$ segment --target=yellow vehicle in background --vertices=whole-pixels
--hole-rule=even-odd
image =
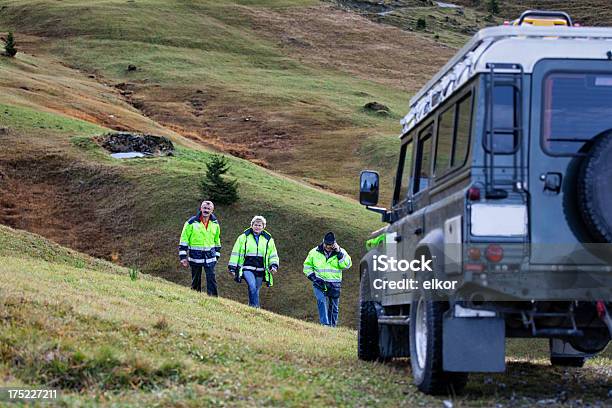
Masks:
[[[571,18],[566,12],[553,11],[529,10],[522,13],[520,17],[512,22],[511,25],[516,26],[528,25],[549,27],[568,26],[570,27],[574,25]]]

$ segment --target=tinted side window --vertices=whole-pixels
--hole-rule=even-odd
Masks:
[[[413,145],[410,141],[402,146],[400,154],[400,168],[398,169],[397,182],[400,183],[398,195],[393,202],[398,203],[404,200],[408,193],[410,182],[412,162],[412,157]]]
[[[496,153],[509,153],[514,151],[516,143],[516,133],[513,128],[516,126],[516,92],[513,86],[506,85],[498,86],[494,87],[493,98],[493,109],[491,113],[492,117],[492,124],[494,129],[493,142],[493,148]],[[487,135],[485,147],[490,151],[491,149]]]
[[[451,166],[452,150],[454,127],[455,107],[453,106],[441,114],[438,120],[438,128],[436,145],[435,168],[434,172],[437,176],[441,174]]]
[[[585,142],[611,127],[612,107],[612,75],[584,73],[552,73],[546,77],[544,87],[543,135],[545,147],[551,152],[565,154],[577,153]]]
[[[417,193],[427,188],[429,185],[431,177],[430,171],[432,162],[432,140],[433,124],[431,124],[421,132],[419,137],[416,161],[414,183],[414,188],[413,192]]]
[[[454,148],[454,154],[452,163],[452,167],[460,166],[465,162],[469,147],[471,128],[472,106],[472,95],[470,94],[458,103],[457,108],[457,125]]]

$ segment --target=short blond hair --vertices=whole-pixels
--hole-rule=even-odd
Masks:
[[[253,217],[251,221],[251,227],[253,226],[255,222],[262,222],[265,229],[267,223],[265,217],[258,215],[257,215]]]

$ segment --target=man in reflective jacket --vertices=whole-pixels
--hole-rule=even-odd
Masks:
[[[338,245],[333,232],[328,232],[325,236],[323,242],[318,246],[312,249],[304,262],[304,273],[313,283],[314,292],[317,302],[320,323],[324,325],[335,327],[337,323],[339,310],[339,300],[342,277],[342,270],[349,269],[352,265],[351,258],[347,252]]]
[[[181,265],[185,267],[191,266],[192,280],[191,288],[197,291],[201,292],[201,283],[202,269],[204,268],[206,276],[206,280],[207,294],[211,296],[218,296],[217,286],[214,269],[220,255],[221,244],[220,239],[220,226],[217,219],[213,214],[214,208],[214,204],[210,201],[202,201],[199,212],[185,223],[181,234],[179,248],[179,256]]]
[[[251,222],[251,227],[244,231],[237,239],[232,250],[228,267],[229,272],[234,276],[236,281],[240,283],[243,277],[248,285],[249,305],[255,307],[260,307],[259,292],[264,281],[268,287],[273,285],[273,273],[277,271],[279,266],[279,259],[274,240],[268,231],[264,230],[266,226],[266,219],[262,216],[254,216]]]

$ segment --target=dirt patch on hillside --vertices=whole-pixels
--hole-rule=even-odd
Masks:
[[[29,107],[38,110],[52,112],[93,123],[118,131],[137,131],[172,137],[176,135],[144,117],[135,109],[122,99],[122,90],[114,88],[102,78],[93,73],[85,74],[65,66],[53,56],[49,55],[47,49],[49,45],[49,39],[18,33],[20,52],[16,58],[4,63],[1,68],[0,85],[2,92],[0,102]]]
[[[411,92],[417,91],[437,72],[456,51],[448,47],[401,29],[375,23],[357,14],[341,10],[329,5],[306,8],[291,8],[275,11],[250,8],[244,8],[244,14],[251,20],[251,28],[275,42],[304,64],[314,64],[335,69],[365,79],[391,86]]]
[[[290,160],[296,146],[308,139],[308,135],[323,131],[333,131],[347,125],[343,120],[321,121],[312,117],[307,113],[314,108],[305,102],[297,101],[283,108],[277,107],[265,107],[240,101],[231,91],[208,88],[196,89],[188,87],[165,87],[136,82],[118,84],[119,89],[130,89],[125,98],[146,116],[192,140],[210,147],[250,161],[265,167],[271,167],[271,163],[278,164],[279,160]]]
[[[87,164],[59,154],[36,152],[22,156],[15,154],[0,154],[0,223],[39,234],[63,245],[94,256],[120,262],[127,248],[122,245],[127,238],[135,233],[131,198],[134,189],[130,182],[123,179],[120,175],[101,166]]]

